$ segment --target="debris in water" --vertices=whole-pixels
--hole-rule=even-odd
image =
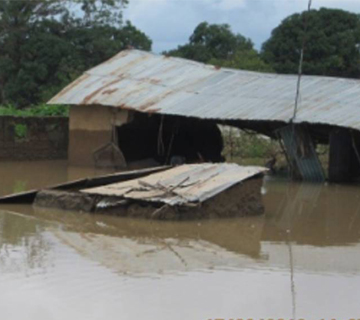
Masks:
[[[36,206],[50,207],[116,215],[121,216],[140,217],[152,219],[171,220],[217,217],[230,217],[261,214],[264,210],[262,203],[261,189],[265,168],[259,167],[245,167],[234,164],[212,164],[208,163],[177,166],[173,168],[138,178],[75,191],[47,190],[39,192],[35,200]]]

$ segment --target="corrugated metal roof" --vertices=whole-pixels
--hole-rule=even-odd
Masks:
[[[201,164],[183,165],[158,173],[152,174],[146,177],[139,179],[134,179],[129,181],[112,184],[100,187],[82,190],[82,192],[108,196],[114,196],[137,200],[143,200],[151,202],[162,202],[174,206],[189,203],[199,203],[211,198],[233,186],[249,178],[266,171],[267,169],[260,167],[249,166],[243,167],[236,164],[227,164]]]
[[[296,167],[302,179],[306,181],[320,182],[324,182],[326,178],[321,164],[308,131],[302,127],[289,125],[281,128],[278,131],[281,136],[291,165]],[[295,178],[294,173],[296,172],[290,172],[294,179]],[[291,166],[290,169],[294,169]]]
[[[237,120],[274,120],[288,122],[293,115],[297,76],[261,73],[220,68],[179,58],[173,58],[135,50],[125,50],[108,61],[90,70],[63,90],[48,103],[53,104],[88,105],[94,104],[135,110],[143,112],[196,117],[206,119]],[[360,80],[345,79],[315,76],[303,76],[301,86],[301,95],[296,122],[320,123],[348,127],[360,130]]]

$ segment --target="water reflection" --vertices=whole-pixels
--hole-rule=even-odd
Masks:
[[[21,161],[17,162],[0,162],[0,177],[1,181],[0,186],[0,196],[35,189],[41,188],[69,181],[87,177],[91,177],[112,172],[112,170],[98,169],[90,167],[72,167],[67,165],[67,161]]]
[[[267,180],[264,186],[265,215],[257,217],[223,220],[197,221],[176,223],[139,220],[47,210],[36,210],[28,206],[1,206],[0,221],[0,281],[4,289],[0,289],[0,308],[12,302],[15,292],[22,292],[16,299],[33,302],[26,307],[38,316],[29,319],[74,319],[78,318],[95,319],[125,319],[168,319],[253,318],[290,317],[317,318],[357,318],[360,280],[360,188],[356,186],[319,185],[290,183],[277,180]],[[55,306],[59,306],[59,301],[65,311],[54,313]],[[43,316],[33,310],[46,307]],[[9,308],[12,314],[21,315],[19,310]],[[34,290],[39,294],[33,298]]]
[[[121,218],[109,216],[90,215],[46,209],[34,209],[28,206],[6,206],[1,208],[21,213],[39,220],[20,218],[19,216],[3,215],[1,224],[2,232],[2,242],[13,245],[21,245],[28,235],[37,236],[43,233],[44,228],[63,244],[69,246],[80,254],[112,269],[117,272],[130,274],[184,271],[219,268],[267,268],[274,267],[286,270],[290,268],[292,259],[290,255],[294,256],[294,268],[309,272],[339,272],[356,274],[360,267],[360,257],[355,253],[359,246],[360,234],[360,199],[357,186],[322,186],[310,184],[302,184],[286,183],[274,180],[268,181],[265,186],[268,190],[264,197],[267,214],[257,217],[174,223]],[[51,224],[39,228],[39,223],[46,221]],[[33,251],[45,249],[34,245]],[[33,243],[43,243],[39,240]]]
[[[341,246],[358,243],[360,238],[360,186],[321,185],[313,184],[284,183],[276,181],[269,181],[267,185],[270,191],[265,197],[265,202],[267,214],[267,222],[264,232],[263,240],[272,241],[283,241],[286,237],[285,233],[291,233],[291,240],[299,244],[317,246]]]
[[[50,243],[44,233],[45,231],[42,225],[37,220],[12,213],[0,213],[0,271],[3,273],[16,273],[21,272],[27,274],[37,272],[46,272],[46,269],[50,251]]]
[[[119,273],[130,274],[149,274],[166,273],[229,267],[238,268],[242,265],[251,265],[252,261],[264,259],[261,255],[261,236],[265,217],[253,217],[245,220],[239,219],[175,223],[125,219],[109,216],[100,216],[45,209],[34,209],[27,206],[3,206],[3,209],[20,212],[37,219],[42,223],[47,222],[46,231],[51,234],[62,244],[72,248],[82,255]]]

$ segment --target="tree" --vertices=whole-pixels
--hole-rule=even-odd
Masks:
[[[248,50],[237,51],[228,59],[212,59],[207,63],[217,66],[236,69],[256,71],[263,72],[273,72],[273,70],[268,64],[263,61],[257,51],[253,49]]]
[[[356,14],[341,10],[322,8],[319,10],[313,10],[299,14],[294,14],[287,18],[276,28],[272,32],[270,39],[263,44],[262,51],[262,57],[268,63],[279,73],[297,73],[302,45],[305,37],[304,63],[303,68],[304,74],[360,78],[360,16]],[[305,34],[305,21],[307,21],[307,31]]]
[[[75,20],[78,25],[84,25],[105,24],[115,26],[122,23],[122,10],[128,2],[128,0],[72,0],[68,1],[60,0],[38,0],[34,1],[0,0],[0,28],[5,31],[13,27],[22,26],[28,26],[46,18],[52,18],[56,17],[74,23]]]
[[[128,0],[72,0],[79,4],[84,14],[83,19],[79,18],[78,22],[86,24],[84,25],[93,26],[94,24],[99,25],[113,25],[111,26],[121,25],[122,21],[122,10],[127,3],[128,5]]]
[[[73,9],[64,5],[67,1],[46,0],[41,2],[22,2],[9,0],[4,2],[0,0],[0,104],[10,103],[20,107],[45,102],[71,81],[86,70],[104,61],[129,46],[145,50],[151,50],[151,40],[143,33],[137,29],[130,23],[122,24],[120,6],[126,2],[122,0],[105,0],[99,1],[87,0],[75,1]],[[79,11],[80,5],[83,11]]]
[[[220,66],[259,71],[271,71],[271,68],[262,61],[257,52],[253,47],[252,41],[239,34],[234,34],[231,30],[229,25],[225,24],[220,25],[203,22],[198,25],[195,29],[189,40],[189,43],[178,47],[179,48],[164,53],[172,56],[181,57],[205,63],[215,64]]]

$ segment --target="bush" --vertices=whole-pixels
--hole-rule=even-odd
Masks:
[[[18,109],[11,105],[0,106],[0,116],[14,116],[25,117],[36,116],[40,117],[49,116],[68,116],[69,110],[69,106],[59,105],[49,105],[44,104],[40,105],[34,106],[28,108],[22,109]]]
[[[256,134],[248,134],[236,129],[223,128],[224,148],[224,152],[226,156],[234,157],[247,158],[262,158],[262,159],[270,157],[280,151],[279,144],[275,141],[263,136]]]
[[[22,140],[26,139],[27,133],[27,126],[24,124],[17,124],[14,129],[15,133],[15,136],[17,140]]]

